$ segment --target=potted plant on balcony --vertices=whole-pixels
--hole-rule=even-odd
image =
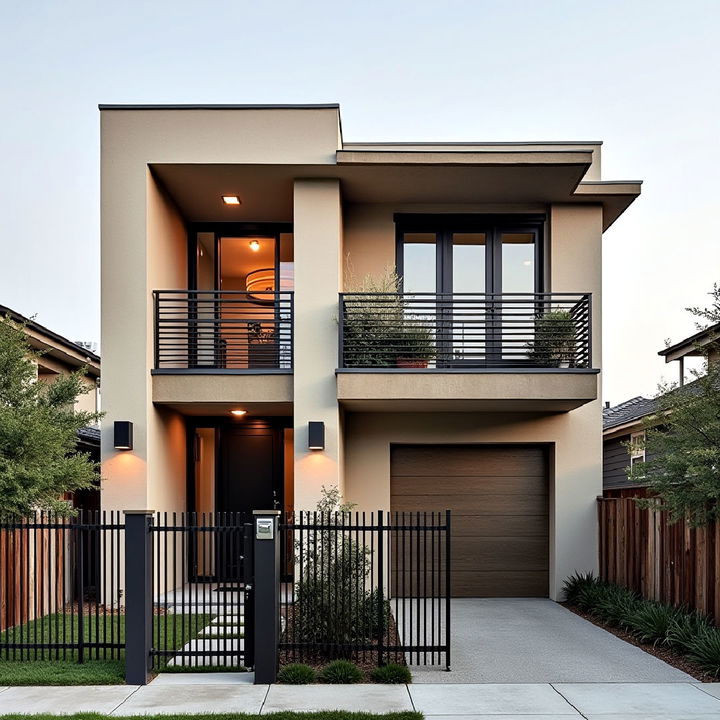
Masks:
[[[528,346],[528,358],[538,366],[551,367],[571,367],[575,366],[577,347],[577,330],[574,319],[569,311],[561,309],[549,310],[536,315],[535,321],[534,338]]]
[[[388,267],[381,275],[367,275],[359,282],[352,281],[352,270],[348,265],[348,272],[350,276],[349,289],[344,302],[342,323],[343,343],[343,361],[346,368],[368,368],[393,366],[396,361],[397,338],[399,330],[403,327],[404,310],[402,297],[399,293],[400,281],[395,271]]]
[[[396,365],[400,368],[427,368],[429,361],[436,357],[436,347],[434,335],[431,328],[425,322],[416,320],[410,317],[405,317],[404,322],[397,341],[398,346]]]

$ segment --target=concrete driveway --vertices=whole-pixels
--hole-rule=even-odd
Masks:
[[[578,683],[637,682],[648,683],[695,682],[690,676],[583,619],[549,599],[462,599],[452,600],[451,652],[451,672],[420,666],[412,666],[414,683]]]

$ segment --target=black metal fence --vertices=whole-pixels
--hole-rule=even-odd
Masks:
[[[281,526],[281,571],[284,580],[281,595],[281,662],[320,662],[334,658],[346,658],[356,661],[381,665],[390,662],[450,666],[450,512],[379,512],[302,512],[287,516]]]
[[[340,295],[339,368],[401,367],[406,368],[494,368],[517,367],[536,368],[559,367],[590,368],[592,364],[591,334],[591,294],[541,293],[526,294],[380,293],[345,293]]]
[[[242,513],[162,513],[155,516],[151,529],[153,541],[153,566],[152,589],[154,619],[152,631],[152,646],[153,668],[157,670],[208,669],[236,669],[253,666],[253,637],[252,604],[249,600],[252,574],[251,554],[252,528],[250,515]]]
[[[122,592],[121,558],[124,540],[124,525],[118,512],[81,512],[77,516],[68,518],[41,512],[25,520],[0,519],[0,658],[8,660],[53,659],[76,660],[80,663],[90,659],[119,659],[124,647],[124,610]]]
[[[154,349],[156,370],[179,369],[246,371],[290,370],[293,366],[293,293],[264,290],[255,292],[188,290],[155,290],[154,295]]]

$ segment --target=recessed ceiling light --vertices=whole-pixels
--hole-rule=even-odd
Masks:
[[[260,245],[259,241],[255,240],[253,240],[249,242],[249,246],[252,251],[256,252],[260,250]]]
[[[234,195],[223,195],[222,198],[223,203],[227,205],[240,205],[241,202],[238,196]]]
[[[237,416],[242,416],[248,413],[247,412],[246,410],[239,409],[235,409],[230,411],[232,415]]]

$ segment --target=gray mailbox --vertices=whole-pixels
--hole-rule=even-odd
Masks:
[[[256,518],[256,539],[261,540],[270,540],[274,539],[274,522],[272,518]]]

